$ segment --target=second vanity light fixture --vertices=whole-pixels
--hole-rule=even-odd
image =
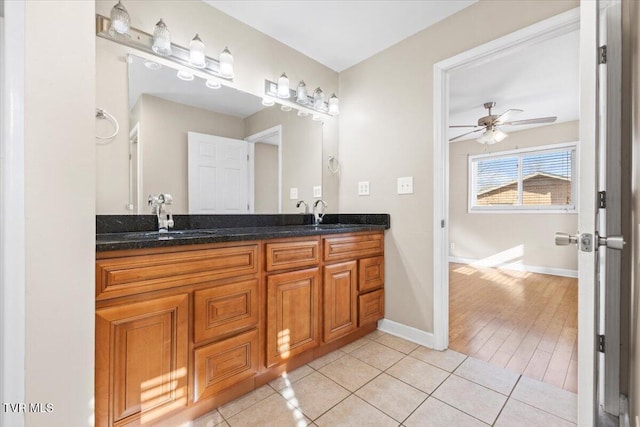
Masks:
[[[233,57],[227,46],[220,54],[219,60],[206,56],[205,46],[197,33],[191,41],[188,49],[171,42],[171,34],[166,23],[161,18],[157,23],[154,29],[153,35],[141,31],[130,26],[131,19],[127,10],[120,0],[111,10],[110,19],[100,15],[96,15],[96,35],[124,45],[165,59],[181,65],[182,69],[177,74],[178,78],[189,81],[194,80],[194,74],[190,69],[213,76],[205,82],[208,88],[216,89],[221,87],[220,78],[231,81],[235,78],[233,68],[234,62]],[[151,69],[157,69],[162,66],[149,59],[145,64]]]
[[[300,81],[295,90],[291,89],[289,79],[284,71],[276,82],[265,80],[265,95],[263,98],[262,104],[266,106],[271,106],[277,103],[281,104],[282,111],[289,111],[293,108],[298,109],[298,116],[305,117],[312,113],[313,120],[322,120],[323,117],[330,116],[334,116],[339,114],[339,100],[335,93],[326,102],[324,93],[320,87],[316,88],[310,96],[307,91],[307,87],[305,81]]]

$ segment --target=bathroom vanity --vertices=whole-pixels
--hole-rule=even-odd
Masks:
[[[356,224],[345,223],[349,216],[326,215],[330,223],[315,226],[306,224],[197,229],[166,233],[140,230],[98,234],[96,262],[96,426],[115,426],[150,424],[176,425],[180,422],[193,419],[296,368],[373,331],[384,314],[384,230],[389,228],[389,217],[385,215]]]

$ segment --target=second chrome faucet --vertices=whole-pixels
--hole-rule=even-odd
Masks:
[[[327,205],[322,199],[319,199],[314,202],[313,207],[314,224],[315,226],[319,225],[322,221],[324,216]],[[320,211],[318,208],[319,204],[320,206],[321,204],[322,208]]]

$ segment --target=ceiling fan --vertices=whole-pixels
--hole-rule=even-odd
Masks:
[[[463,137],[478,132],[485,131],[476,141],[485,144],[493,144],[503,140],[509,135],[500,129],[501,126],[508,126],[534,124],[549,123],[555,122],[557,118],[556,116],[519,120],[511,120],[512,116],[523,112],[523,110],[517,109],[510,109],[499,115],[492,114],[492,110],[496,104],[495,102],[484,103],[484,108],[488,110],[488,115],[482,117],[478,119],[477,125],[451,125],[450,128],[476,128],[476,129],[450,139],[449,142],[454,141]]]

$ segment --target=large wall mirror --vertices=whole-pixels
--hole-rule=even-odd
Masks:
[[[148,214],[147,198],[149,194],[170,193],[173,197],[172,213],[177,214],[292,213],[301,211],[295,205],[300,198],[311,204],[314,198],[313,190],[322,185],[322,153],[323,125],[306,117],[299,117],[295,111],[282,112],[279,106],[265,107],[258,96],[225,86],[214,88],[208,87],[205,80],[198,77],[188,81],[179,78],[176,70],[166,63],[161,64],[115,43],[100,39],[96,41],[97,108],[105,108],[121,123],[118,137],[97,146],[97,214]],[[98,123],[97,133],[108,134],[109,123]]]

